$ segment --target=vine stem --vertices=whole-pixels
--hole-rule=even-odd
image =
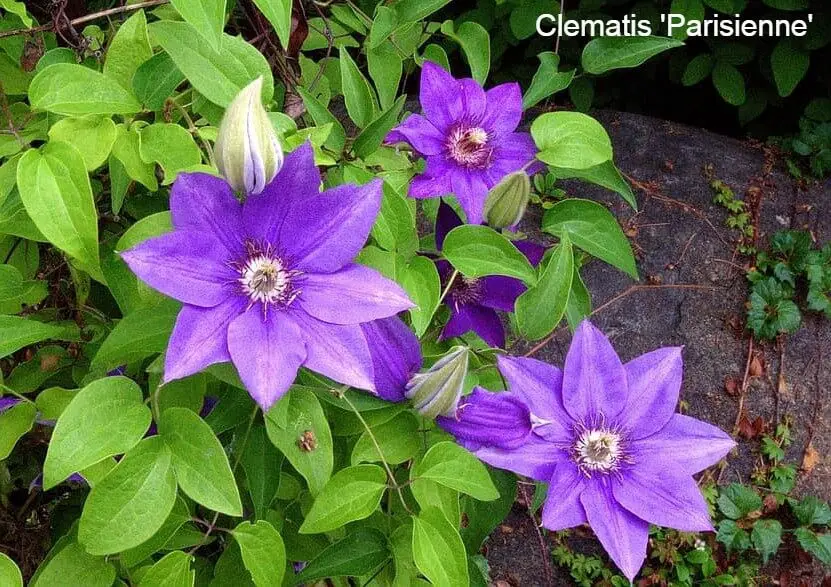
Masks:
[[[402,488],[397,482],[389,465],[386,460],[374,434],[362,415],[348,397],[346,396],[345,391],[349,389],[349,386],[343,386],[336,391],[339,397],[345,401],[364,427],[377,452],[390,481],[391,486],[396,489],[403,507],[409,514],[413,515],[404,498]]]
[[[113,15],[169,3],[169,0],[146,0],[146,1],[134,4],[116,7],[87,15],[71,20],[67,24],[60,26],[53,22],[35,27],[23,29],[17,29],[0,32],[0,38],[45,31],[52,29],[63,29]]]

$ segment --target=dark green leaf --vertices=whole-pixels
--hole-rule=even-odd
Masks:
[[[358,577],[368,575],[389,559],[390,553],[385,536],[377,530],[369,528],[361,528],[349,533],[346,537],[330,546],[307,564],[305,568],[295,577],[295,584],[310,583],[320,579],[347,576]]]
[[[592,40],[584,47],[581,59],[582,67],[589,73],[597,75],[615,69],[637,67],[652,57],[663,52],[684,45],[680,40],[670,38],[654,36],[640,37],[613,37],[599,37]]]

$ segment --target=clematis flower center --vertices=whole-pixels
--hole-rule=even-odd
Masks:
[[[482,296],[482,284],[480,279],[476,278],[470,278],[459,275],[456,279],[451,289],[452,300],[457,309],[459,306],[478,303]]]
[[[240,274],[238,280],[243,292],[250,300],[250,306],[256,303],[263,303],[264,313],[270,305],[283,308],[291,304],[301,292],[296,286],[297,279],[302,273],[298,271],[289,269],[285,260],[275,253],[270,246],[262,246],[248,241],[246,245],[246,258],[240,263],[235,265]]]
[[[629,462],[625,450],[625,440],[619,431],[601,426],[579,430],[571,450],[572,457],[580,470],[588,477],[595,473],[605,474],[616,473],[624,462]]]
[[[492,158],[493,147],[489,145],[489,136],[486,130],[480,127],[473,127],[462,125],[458,125],[451,130],[446,141],[446,146],[449,157],[458,164],[468,168],[482,169],[489,166]]]

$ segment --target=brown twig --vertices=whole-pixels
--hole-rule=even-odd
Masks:
[[[535,529],[541,551],[541,555],[544,565],[547,585],[553,585],[553,573],[550,562],[551,557],[539,524],[537,522],[533,509],[533,499],[529,498],[526,485],[519,483],[517,488],[521,493],[527,508],[527,512]]]
[[[733,431],[733,436],[738,433],[740,421],[743,414],[745,397],[749,381],[749,373],[754,351],[754,341],[752,337],[749,340],[748,350],[746,364],[740,391],[738,409]]]
[[[70,28],[80,24],[122,13],[160,5],[167,4],[170,0],[146,0],[146,1],[130,5],[120,6],[90,14],[68,21],[63,24],[58,26],[56,22],[52,22],[32,28],[22,29],[17,29],[0,32],[0,38],[45,31],[52,30],[60,31],[66,28]]]

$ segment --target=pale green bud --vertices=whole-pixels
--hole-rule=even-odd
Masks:
[[[451,416],[455,414],[458,403],[461,397],[468,368],[469,351],[467,347],[456,346],[425,372],[414,375],[407,384],[405,395],[412,400],[414,407],[425,417],[434,418],[440,415]]]
[[[263,106],[261,98],[263,78],[259,77],[239,92],[226,110],[220,125],[215,146],[215,154],[217,166],[222,174],[234,190],[245,195],[259,194],[274,177],[282,166],[284,157],[278,138]]]
[[[522,218],[525,213],[530,196],[530,181],[528,175],[523,171],[517,171],[506,176],[495,186],[490,190],[484,206],[484,214],[488,224],[494,228],[500,229],[516,225]]]

